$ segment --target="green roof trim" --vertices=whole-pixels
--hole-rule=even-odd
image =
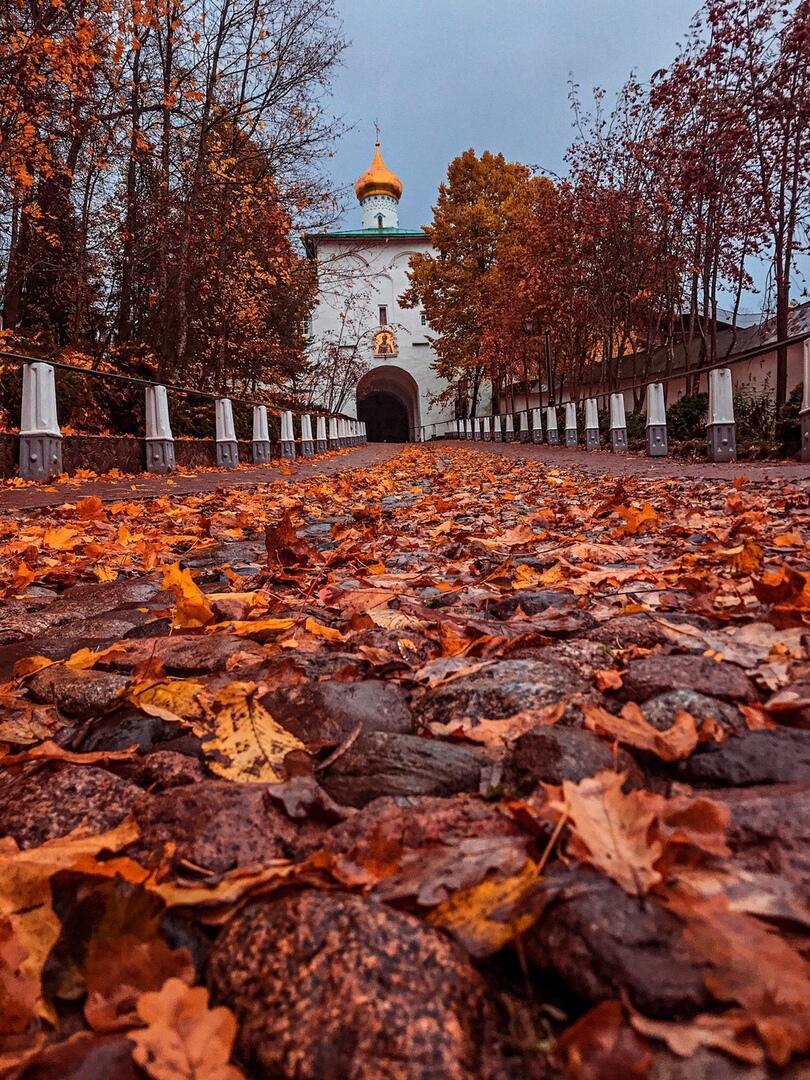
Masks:
[[[368,239],[394,237],[418,238],[428,240],[423,230],[417,230],[394,228],[383,228],[337,231],[331,231],[309,234],[309,238],[314,239]]]

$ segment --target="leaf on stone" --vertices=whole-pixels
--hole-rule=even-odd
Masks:
[[[401,611],[387,608],[373,608],[366,613],[374,624],[385,629],[396,630],[407,630],[424,628],[425,624],[421,619]]]
[[[337,629],[321,624],[311,617],[307,617],[303,628],[309,633],[335,643],[344,641],[344,635]]]
[[[96,496],[90,496],[78,501],[76,505],[76,515],[79,520],[86,521],[103,517],[103,503],[100,497]]]
[[[719,1001],[738,1003],[755,1027],[770,1059],[778,1065],[785,1065],[793,1054],[806,1053],[810,1047],[810,963],[784,939],[755,917],[733,910],[727,898],[721,895],[701,897],[691,892],[677,891],[666,898],[667,906],[685,923],[684,939],[697,955],[709,965],[705,985]]]
[[[617,506],[616,511],[624,518],[625,524],[623,529],[624,535],[633,535],[643,532],[648,532],[659,522],[659,516],[647,500],[640,508],[633,506]]]
[[[621,791],[626,775],[605,770],[576,784],[565,780],[561,788],[545,787],[550,799],[544,811],[558,818],[563,814],[570,829],[568,852],[581,861],[593,866],[614,880],[630,895],[643,895],[661,881],[661,874],[655,866],[663,851],[663,843],[653,835],[652,827],[657,817],[657,800],[647,792],[635,791],[626,795]]]
[[[213,699],[211,706],[212,729],[202,725],[197,733],[203,738],[203,750],[212,772],[231,780],[247,783],[276,783],[286,781],[287,775],[284,765],[284,757],[293,750],[305,751],[304,744],[276,721],[258,700],[256,684],[249,682],[234,681],[219,691]]]
[[[164,589],[173,591],[175,598],[175,606],[174,625],[179,628],[191,629],[205,626],[214,619],[214,613],[205,595],[196,584],[187,568],[181,568],[178,562],[168,568],[164,575],[162,585]]]
[[[79,535],[77,530],[66,526],[46,530],[42,538],[42,542],[44,546],[52,550],[65,551],[71,550],[82,543],[82,539]]]
[[[554,1056],[563,1068],[566,1080],[646,1080],[653,1055],[648,1046],[626,1021],[620,1001],[604,1001],[588,1012],[562,1034],[556,1043]]]
[[[542,884],[538,865],[530,858],[518,873],[510,877],[491,876],[474,885],[458,890],[431,911],[426,920],[432,925],[446,930],[454,936],[472,956],[478,959],[491,955],[526,931],[536,920],[542,908]]]
[[[290,629],[294,626],[294,620],[290,618],[268,618],[252,620],[235,620],[206,627],[208,633],[232,633],[239,637],[252,638],[261,641]]]
[[[134,874],[140,871],[141,881],[148,875],[131,860],[114,859],[101,863],[96,858],[101,851],[115,852],[138,837],[138,830],[133,821],[127,820],[114,829],[102,834],[83,837],[71,836],[50,841],[40,847],[21,851],[3,850],[0,854],[0,920],[7,922],[22,953],[18,969],[22,977],[38,984],[36,1014],[48,1020],[55,1020],[55,1014],[43,995],[40,986],[43,966],[60,933],[61,923],[51,906],[51,876],[57,872],[71,870],[112,876],[125,873],[130,866]]]
[[[54,664],[56,661],[44,656],[36,655],[22,658],[15,663],[13,670],[15,678],[23,678]]]
[[[695,720],[688,712],[679,711],[670,727],[661,732],[647,721],[640,707],[635,702],[628,702],[622,709],[621,714],[617,716],[594,704],[584,701],[582,709],[586,726],[597,734],[609,736],[627,745],[653,753],[664,761],[676,761],[689,757],[697,745],[699,737]]]
[[[490,537],[477,537],[478,542],[489,549],[496,550],[504,548],[525,546],[539,541],[542,537],[526,524],[519,524]]]
[[[131,1032],[128,1037],[134,1042],[133,1059],[155,1080],[240,1080],[243,1076],[240,1070],[228,1063],[237,1029],[236,1019],[228,1009],[223,1007],[209,1008],[208,991],[203,987],[189,987],[180,979],[170,977],[159,991],[143,993],[137,1003],[137,1013],[147,1027]]]
[[[17,746],[28,745],[51,738],[66,726],[66,720],[51,706],[33,704],[17,692],[5,693],[0,690],[0,744],[7,743]]]
[[[616,690],[622,687],[623,682],[621,673],[616,668],[610,668],[606,669],[598,669],[594,671],[594,680],[597,687],[600,691],[612,690]]]
[[[206,689],[203,684],[194,680],[170,679],[137,681],[129,690],[127,696],[130,702],[147,715],[155,716],[170,722],[189,722],[201,719],[205,713],[198,696]]]
[[[84,1007],[85,1018],[93,1029],[102,1033],[127,1029],[138,1023],[137,1000],[143,992],[160,990],[167,979],[175,977],[190,985],[194,980],[194,966],[187,948],[173,949],[158,935],[144,940],[133,934],[125,934],[113,940],[93,940],[87,956],[86,969],[87,997]]]
[[[806,599],[807,579],[805,575],[786,564],[782,564],[778,569],[767,570],[760,579],[753,579],[753,588],[757,599],[766,604],[789,604],[799,606]]]
[[[6,768],[13,768],[32,761],[58,761],[78,765],[95,765],[113,762],[130,762],[138,753],[138,749],[135,745],[124,751],[112,751],[74,752],[68,750],[49,739],[46,740],[22,752],[5,757],[0,752],[0,759]]]
[[[690,1058],[703,1047],[720,1050],[749,1064],[754,1065],[761,1063],[765,1055],[761,1044],[755,1035],[750,1017],[740,1011],[733,1010],[720,1014],[700,1014],[688,1020],[680,1021],[655,1020],[632,1012],[630,1016],[630,1021],[634,1029],[644,1036],[662,1041],[679,1057]]]

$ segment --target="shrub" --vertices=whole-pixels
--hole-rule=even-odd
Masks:
[[[708,395],[703,393],[682,396],[678,401],[667,410],[668,424],[668,439],[676,441],[684,441],[700,439],[705,435],[708,407]]]
[[[776,413],[773,395],[767,380],[760,390],[750,384],[744,384],[736,388],[734,395],[734,413],[736,425],[736,436],[738,445],[763,444],[772,443],[775,436]]]
[[[804,387],[802,383],[795,388],[780,412],[779,418],[778,433],[782,449],[785,454],[792,456],[797,454],[801,448],[801,431],[800,412],[802,404]]]

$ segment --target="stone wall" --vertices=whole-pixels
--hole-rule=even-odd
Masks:
[[[136,438],[119,436],[64,435],[62,441],[63,468],[65,472],[71,474],[82,468],[101,475],[113,469],[132,474],[143,472],[145,467],[145,440]],[[216,445],[214,440],[198,439],[177,439],[175,443],[176,464],[180,468],[192,468],[216,465]],[[18,436],[14,434],[0,433],[0,477],[16,476],[19,456]],[[251,441],[239,440],[239,460],[249,464],[252,460]]]

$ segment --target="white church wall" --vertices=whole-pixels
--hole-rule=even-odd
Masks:
[[[421,244],[412,237],[387,237],[384,241],[362,238],[343,240],[323,237],[318,239],[317,256],[319,265],[329,267],[321,276],[322,288],[313,318],[313,337],[316,344],[323,339],[336,340],[340,335],[342,319],[352,294],[364,296],[363,309],[368,321],[361,351],[370,368],[388,365],[400,367],[414,377],[419,389],[419,418],[421,425],[439,423],[451,417],[452,411],[445,406],[435,406],[430,401],[444,386],[431,366],[436,356],[428,339],[429,327],[422,324],[422,310],[402,308],[398,299],[408,286],[407,271],[410,257],[418,251],[430,251],[427,242]],[[379,308],[382,304],[386,306],[388,323],[394,329],[397,345],[397,356],[374,357],[373,334],[379,327]],[[345,411],[352,416],[356,416],[356,401],[353,396],[346,404]]]

